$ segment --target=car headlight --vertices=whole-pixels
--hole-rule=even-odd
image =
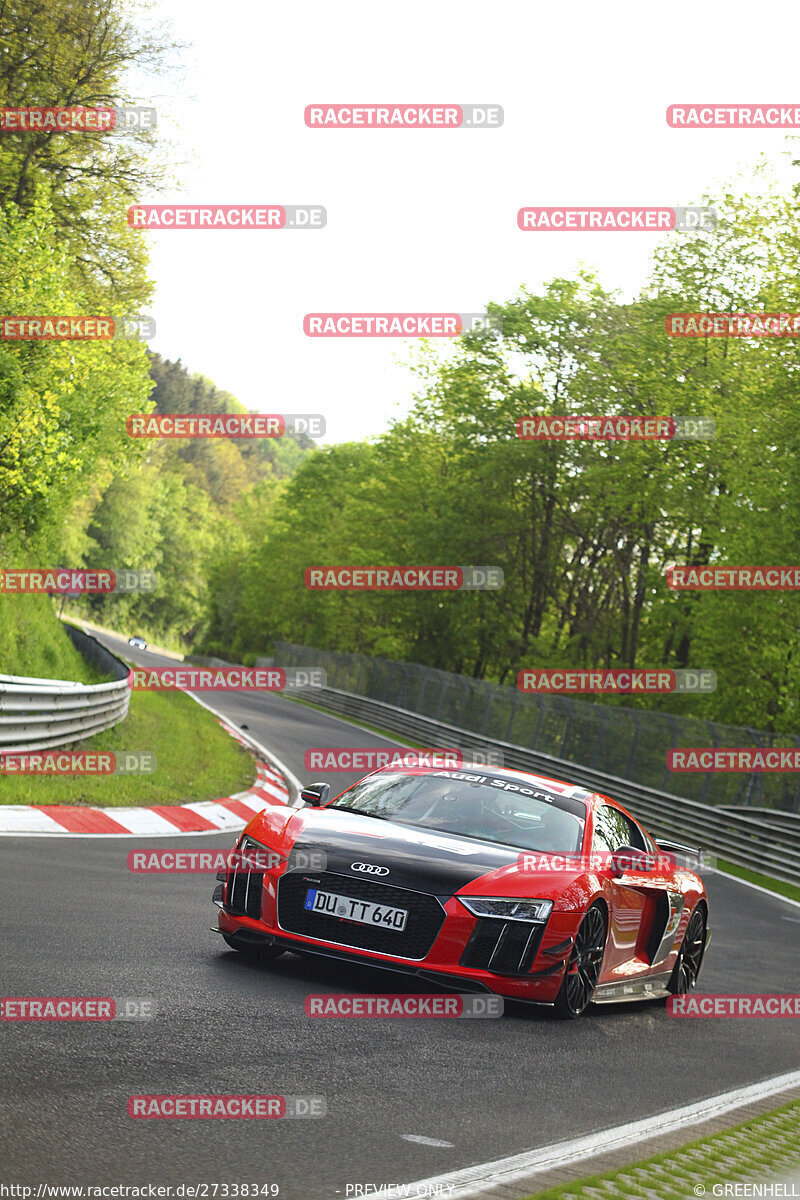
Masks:
[[[285,861],[284,856],[248,835],[243,835],[236,847],[230,861],[234,864],[236,869],[259,872],[271,871]]]
[[[543,922],[547,920],[553,908],[553,900],[529,899],[466,897],[457,896],[460,903],[474,915],[480,917],[493,917],[502,919],[529,922]]]
[[[227,882],[229,872],[243,871],[247,872],[252,871],[261,872],[272,869],[281,860],[279,855],[248,835],[243,834],[236,843],[234,848],[228,855],[226,861],[226,867],[217,872],[216,879],[223,883]]]
[[[260,850],[269,851],[270,848],[259,842],[248,835],[243,835],[238,844],[237,845],[237,849],[241,851]]]

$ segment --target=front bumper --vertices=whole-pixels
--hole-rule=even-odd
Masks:
[[[468,912],[455,897],[432,898],[441,910],[438,932],[433,931],[422,953],[392,954],[385,949],[356,944],[377,931],[348,921],[339,921],[322,936],[311,936],[308,924],[286,929],[286,909],[281,901],[282,921],[278,914],[279,887],[285,871],[264,872],[256,885],[226,878],[213,895],[219,908],[218,930],[227,936],[281,946],[294,952],[311,954],[406,973],[464,990],[487,992],[522,1000],[552,1004],[558,991],[580,914],[554,911],[546,924],[507,922],[498,918],[479,918]],[[290,872],[297,880],[287,885],[294,890],[303,882],[303,872]],[[343,883],[354,889],[357,883],[343,878]]]

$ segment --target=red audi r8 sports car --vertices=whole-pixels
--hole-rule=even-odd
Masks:
[[[301,793],[302,809],[271,804],[248,824],[215,891],[219,931],[232,948],[266,962],[287,951],[316,954],[412,973],[460,991],[487,991],[518,1000],[550,1004],[558,1017],[577,1018],[592,1003],[653,999],[694,989],[708,940],[708,900],[702,879],[677,861],[689,848],[654,840],[618,802],[564,782],[518,771],[470,766],[457,770],[386,767],[370,774],[331,801],[329,784],[311,784]]]

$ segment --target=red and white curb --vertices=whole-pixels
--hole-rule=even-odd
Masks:
[[[238,741],[256,753],[256,781],[248,790],[223,799],[178,805],[155,805],[151,807],[122,807],[100,808],[60,805],[0,805],[0,835],[51,836],[156,836],[197,834],[240,830],[258,813],[271,804],[289,805],[292,799],[288,780],[295,784],[293,775],[271,754],[267,763],[264,749],[221,719],[222,727]]]

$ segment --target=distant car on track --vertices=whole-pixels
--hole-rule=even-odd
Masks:
[[[133,636],[128,639],[128,644],[136,648],[143,650],[147,648],[147,644],[145,640],[138,636]]]
[[[694,989],[708,941],[708,899],[701,877],[678,863],[677,854],[689,848],[662,841],[659,845],[617,801],[568,783],[518,771],[469,765],[458,770],[384,768],[373,772],[331,801],[329,784],[311,784],[300,793],[306,805],[298,810],[271,803],[247,825],[228,871],[217,875],[218,930],[233,949],[267,962],[287,951],[316,954],[411,973],[461,991],[487,991],[515,999],[552,1005],[559,1018],[578,1018],[591,1004],[661,998]]]

